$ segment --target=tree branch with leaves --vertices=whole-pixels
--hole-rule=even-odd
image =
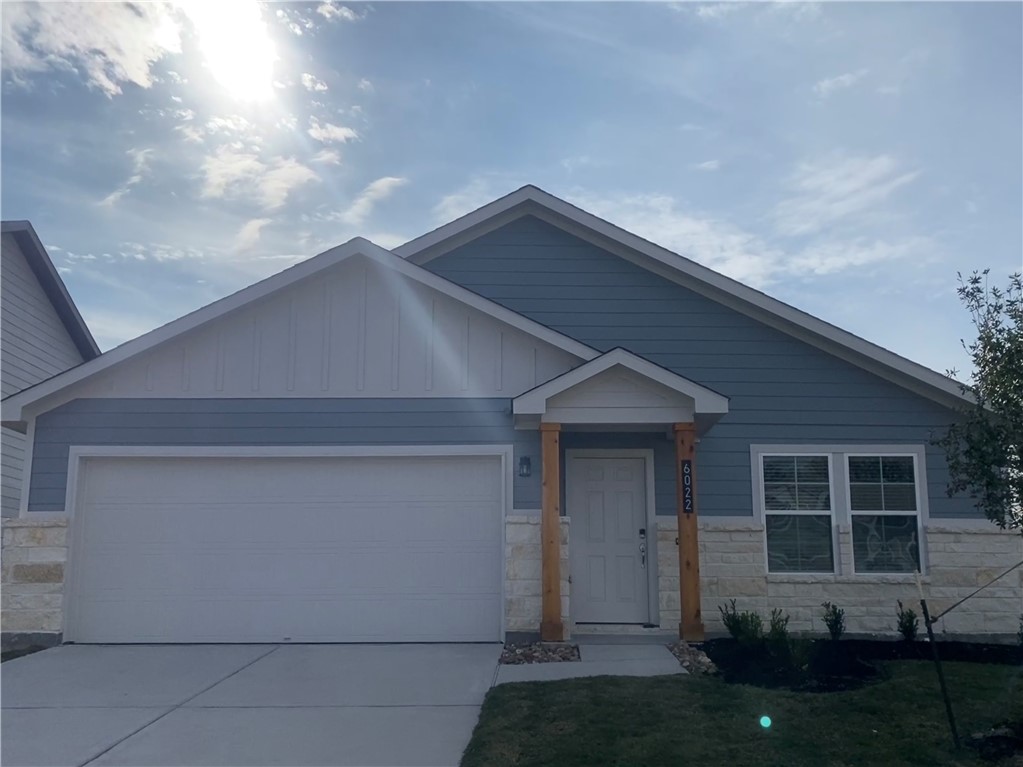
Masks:
[[[950,476],[948,495],[967,493],[990,521],[1004,529],[1023,529],[1023,280],[1020,273],[1010,275],[1008,287],[989,286],[987,269],[964,278],[960,273],[957,294],[969,313],[976,331],[976,339],[970,343],[962,342],[972,361],[973,369],[970,383],[961,385],[963,392],[971,401],[960,409],[959,417],[935,443],[946,451]]]

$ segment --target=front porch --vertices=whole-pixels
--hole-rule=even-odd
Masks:
[[[704,630],[701,608],[696,456],[698,439],[728,410],[727,398],[618,348],[514,399],[515,428],[540,430],[541,440],[540,588],[540,636],[545,641],[563,641],[575,631],[643,631],[670,629],[686,640],[702,641]],[[514,551],[509,551],[509,594],[516,592]],[[667,495],[662,488],[671,481],[674,491]],[[510,614],[509,630],[514,630],[515,616]]]

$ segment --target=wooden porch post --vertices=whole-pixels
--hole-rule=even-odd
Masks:
[[[564,629],[561,617],[560,568],[560,433],[561,425],[556,423],[541,423],[542,479],[541,551],[542,555],[542,607],[541,640],[546,641],[563,641]]]
[[[675,423],[674,428],[676,458],[677,501],[681,614],[679,637],[688,641],[703,641],[704,635],[701,608],[697,503],[695,459],[696,438],[695,423]]]

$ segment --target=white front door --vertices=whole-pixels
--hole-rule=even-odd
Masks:
[[[647,551],[646,473],[644,458],[574,457],[569,459],[566,480],[568,513],[571,520],[570,547],[572,584],[571,589],[571,610],[575,623],[645,623],[649,621],[648,582],[649,551]]]

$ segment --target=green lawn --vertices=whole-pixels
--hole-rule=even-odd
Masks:
[[[922,661],[900,661],[886,665],[891,678],[855,691],[823,694],[795,693],[728,684],[711,677],[594,678],[542,683],[507,684],[490,690],[478,725],[463,758],[462,767],[549,765],[560,767],[614,765],[652,767],[656,765],[747,765],[788,767],[834,765],[984,765],[969,749],[957,754],[952,749],[933,665]],[[945,669],[961,734],[967,735],[1010,716],[1023,717],[1023,668],[950,662]],[[769,715],[774,722],[767,731],[758,724],[761,715]]]

